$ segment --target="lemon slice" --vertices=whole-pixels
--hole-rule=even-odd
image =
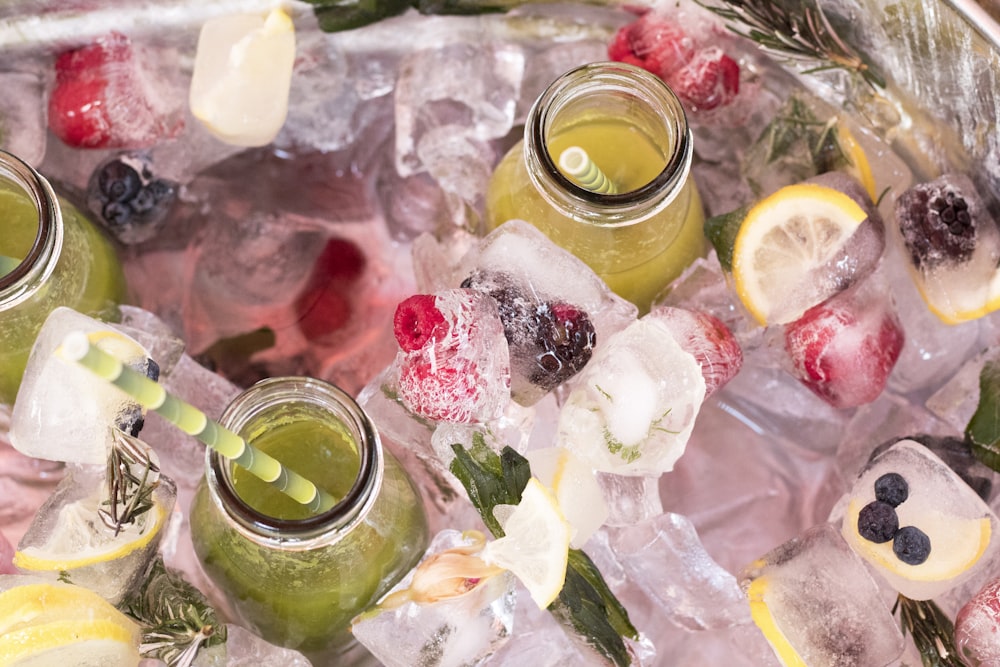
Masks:
[[[0,635],[0,665],[7,667],[127,667],[139,664],[140,658],[139,654],[140,632],[138,626],[122,614],[118,619],[63,620],[34,625]]]
[[[991,534],[991,523],[989,517],[962,519],[931,510],[912,517],[906,515],[905,504],[896,509],[900,515],[900,525],[915,524],[929,537],[932,548],[930,556],[922,564],[910,565],[902,561],[894,554],[892,540],[879,544],[863,538],[857,533],[858,517],[863,505],[856,499],[851,499],[845,518],[845,537],[858,554],[884,571],[917,582],[940,582],[953,580],[973,567],[979,560],[989,545]]]
[[[600,485],[594,475],[593,469],[565,447],[548,447],[530,451],[526,455],[533,475],[556,496],[560,509],[574,530],[571,546],[579,548],[600,528],[609,515],[609,510]]]
[[[270,143],[280,131],[287,115],[292,73],[295,56],[295,32],[292,19],[278,7],[264,17],[250,14],[225,16],[209,20],[203,26],[199,37],[189,96],[191,112],[213,134],[226,143],[241,146],[261,146]]]
[[[33,625],[39,625],[59,620],[117,620],[123,615],[100,596],[91,590],[78,586],[56,582],[38,582],[18,585],[0,594],[0,636]]]
[[[803,183],[784,187],[751,208],[742,222],[735,241],[732,268],[736,291],[747,309],[760,324],[787,323],[795,320],[809,308],[827,299],[843,287],[841,281],[828,279],[824,272],[830,272],[852,235],[869,215],[850,197],[832,188],[812,183]]]
[[[521,501],[503,523],[505,536],[487,544],[482,551],[483,560],[513,572],[526,587],[539,608],[544,609],[554,601],[563,587],[568,561],[568,552],[572,529],[563,515],[556,497],[535,478],[530,478],[523,492]]]
[[[765,599],[768,585],[768,580],[766,576],[760,576],[751,582],[746,592],[749,602],[751,618],[764,635],[771,645],[774,652],[785,667],[807,667],[805,662],[790,643],[776,622]]]
[[[12,563],[23,572],[70,572],[80,568],[117,561],[147,547],[160,532],[166,518],[166,510],[162,504],[158,503],[132,523],[124,526],[116,536],[99,521],[97,513],[100,502],[96,494],[85,499],[66,504],[61,510],[48,540],[42,545],[25,547],[16,551]]]
[[[842,122],[837,125],[837,138],[841,149],[849,164],[842,170],[855,178],[864,188],[873,202],[877,201],[878,197],[874,178],[870,164],[864,150],[847,127]]]

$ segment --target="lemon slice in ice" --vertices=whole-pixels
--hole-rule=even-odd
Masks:
[[[140,658],[138,649],[140,640],[138,627],[123,615],[120,621],[100,619],[54,621],[13,631],[0,636],[0,665],[7,667],[104,667],[112,665],[116,667],[126,667],[139,664]]]
[[[224,16],[209,20],[203,25],[199,38],[189,96],[191,112],[207,129],[224,142],[241,146],[261,146],[271,142],[279,132],[286,118],[295,54],[295,31],[291,18],[279,8],[271,11],[266,17],[249,14]]]
[[[609,510],[600,485],[594,475],[593,469],[566,447],[549,447],[530,451],[525,455],[530,464],[532,475],[553,492],[566,519],[574,529],[571,545],[577,548],[581,547],[593,533],[597,531],[608,517]]]
[[[819,272],[839,255],[851,236],[869,216],[851,197],[832,188],[812,183],[803,183],[784,187],[758,203],[749,210],[740,227],[735,240],[732,267],[736,291],[749,312],[761,324],[786,323],[794,320],[809,308],[831,296],[836,291],[821,284]]]
[[[513,572],[525,586],[538,606],[543,609],[553,602],[563,587],[568,561],[568,552],[572,529],[561,511],[556,497],[535,478],[530,478],[523,492],[521,501],[513,510],[503,523],[505,536],[487,544],[482,551],[482,560]]]
[[[71,571],[79,568],[116,561],[146,547],[159,533],[166,519],[166,510],[159,502],[132,523],[123,526],[117,535],[98,521],[99,501],[97,495],[88,498],[65,505],[61,510],[49,539],[44,544],[22,548],[15,552],[13,564],[22,571],[49,572]]]
[[[767,576],[760,576],[752,581],[747,590],[750,608],[751,618],[764,635],[771,645],[776,655],[785,667],[807,667],[805,662],[790,643],[777,624],[765,599],[767,591],[768,581]]]
[[[35,582],[22,584],[0,593],[0,636],[33,625],[39,625],[60,620],[93,619],[114,621],[123,615],[100,596],[91,590],[78,586],[56,582]],[[29,579],[35,579],[24,575],[16,575]]]
[[[870,164],[864,150],[844,123],[838,123],[837,134],[837,140],[847,162],[842,170],[856,179],[863,187],[873,202],[877,201],[878,197],[874,178]]]

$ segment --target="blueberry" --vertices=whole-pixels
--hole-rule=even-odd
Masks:
[[[130,220],[132,213],[131,207],[127,204],[121,202],[113,201],[106,204],[102,210],[102,217],[107,223],[113,226],[123,226]]]
[[[160,368],[157,362],[147,356],[145,373],[148,378],[154,382],[158,381],[160,373]]]
[[[141,215],[148,213],[156,204],[155,194],[147,187],[140,189],[129,203],[131,208],[136,214]]]
[[[896,508],[908,498],[908,484],[904,478],[898,473],[886,473],[878,478],[874,483],[875,495],[877,500],[888,504]]]
[[[139,173],[131,166],[120,160],[112,160],[102,167],[98,174],[97,181],[99,190],[109,202],[126,202],[132,199],[142,187],[142,183]]]
[[[913,526],[906,526],[898,530],[893,540],[893,551],[898,558],[905,563],[912,565],[918,565],[926,561],[931,551],[930,539],[923,531]]]
[[[858,517],[858,533],[867,540],[877,543],[883,543],[892,540],[897,531],[899,523],[895,509],[889,504],[876,500],[862,508]]]
[[[150,182],[145,188],[153,195],[154,200],[158,203],[172,201],[175,194],[175,186],[171,182],[161,179],[157,179]]]

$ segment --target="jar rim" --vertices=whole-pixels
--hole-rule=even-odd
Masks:
[[[560,76],[543,91],[530,110],[525,128],[525,152],[532,148],[546,177],[552,180],[557,188],[576,201],[605,209],[612,209],[655,203],[666,192],[672,192],[682,185],[688,174],[693,151],[691,134],[684,109],[676,95],[662,79],[639,67],[622,62],[609,61],[591,63],[574,68]],[[582,187],[566,176],[559,168],[547,148],[547,136],[552,114],[560,112],[558,106],[553,113],[550,106],[571,94],[577,94],[580,86],[591,87],[611,84],[622,89],[627,85],[638,100],[646,95],[656,97],[662,104],[665,122],[675,122],[675,143],[664,167],[652,180],[636,189],[621,193],[610,194],[595,192]]]
[[[322,409],[330,409],[352,434],[359,451],[359,468],[352,487],[329,510],[301,519],[280,519],[261,512],[242,499],[233,487],[229,462],[212,449],[207,450],[207,476],[211,482],[209,488],[221,504],[225,512],[245,529],[263,537],[292,537],[309,538],[333,529],[345,528],[365,517],[373,502],[381,483],[383,459],[381,440],[371,420],[351,396],[336,386],[318,379],[301,376],[270,377],[259,381],[235,397],[224,411],[219,423],[237,433],[251,420],[269,409],[292,402],[306,402]]]
[[[0,179],[19,187],[34,205],[38,216],[36,235],[31,248],[15,268],[0,277],[0,304],[24,299],[53,270],[61,249],[61,214],[56,196],[47,180],[35,169],[16,155],[0,149]]]

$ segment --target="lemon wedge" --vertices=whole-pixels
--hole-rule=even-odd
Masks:
[[[543,486],[536,478],[530,478],[523,492],[521,501],[503,522],[505,536],[486,544],[481,556],[485,562],[511,571],[525,586],[540,609],[548,607],[556,598],[564,585],[568,560],[568,552],[572,529],[562,512],[554,494]]]
[[[610,513],[600,485],[594,475],[593,469],[568,449],[563,447],[548,447],[529,451],[526,455],[533,475],[556,496],[560,509],[573,528],[572,547],[579,548],[601,527]]]
[[[768,606],[766,599],[768,580],[766,576],[760,576],[751,582],[746,592],[749,602],[751,618],[767,639],[776,655],[785,667],[807,667],[805,662],[790,643],[776,622]]]
[[[191,113],[214,135],[226,143],[241,146],[261,146],[270,143],[277,135],[286,120],[295,55],[295,33],[293,21],[282,9],[276,8],[266,16],[248,14],[218,17],[205,23],[200,33],[189,95]]]
[[[838,190],[814,183],[803,183],[784,187],[751,208],[741,224],[734,243],[732,267],[736,291],[749,312],[762,325],[787,323],[795,320],[809,308],[827,299],[843,287],[840,280],[830,280],[824,272],[833,271],[833,265],[843,254],[849,239],[868,216],[858,203]]]

